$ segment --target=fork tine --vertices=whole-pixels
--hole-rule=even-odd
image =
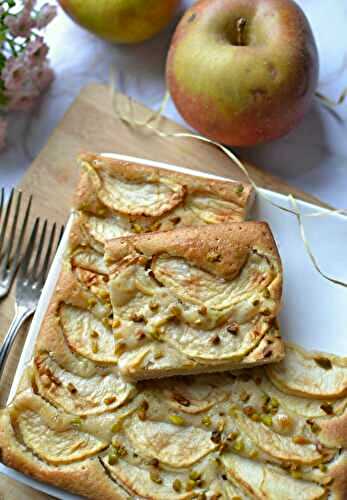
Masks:
[[[4,222],[3,220],[0,235],[0,255],[2,254],[2,250],[5,238],[5,235],[6,231],[12,203],[14,195],[14,189],[12,188],[6,209],[4,217]]]
[[[0,222],[1,220],[2,212],[3,208],[5,195],[5,191],[4,187],[1,188],[0,205]]]
[[[8,269],[10,258],[12,251],[14,243],[18,222],[18,218],[20,211],[21,204],[22,198],[22,193],[23,192],[19,191],[16,204],[14,217],[11,226],[10,234],[8,239],[8,243],[6,247],[0,271],[0,276],[4,278]]]
[[[26,247],[25,253],[20,265],[18,278],[22,280],[26,279],[28,275],[29,267],[34,248],[37,235],[39,226],[40,219],[36,218],[30,237],[29,241]]]
[[[65,230],[65,226],[63,225],[62,224],[58,238],[56,247],[56,251],[57,251],[59,246]]]
[[[48,245],[45,257],[38,275],[39,286],[41,286],[42,287],[44,283],[48,273],[50,267],[50,263],[51,255],[53,247],[56,230],[56,223],[54,223],[52,227]]]
[[[16,247],[15,252],[13,259],[13,264],[12,271],[13,275],[16,272],[20,257],[23,242],[27,227],[33,199],[32,194],[29,199],[23,222],[21,229]]]
[[[35,254],[35,259],[33,264],[31,274],[34,279],[38,279],[38,271],[42,255],[42,253],[44,246],[47,228],[48,222],[49,221],[45,220],[41,230],[41,233],[38,246],[35,251],[36,255]]]

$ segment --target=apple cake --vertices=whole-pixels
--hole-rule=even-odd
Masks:
[[[282,274],[281,263],[274,240],[267,224],[258,222],[243,222],[200,227],[192,227],[118,238],[107,242],[105,260],[109,269],[109,290],[113,313],[113,330],[120,373],[128,379],[134,381],[149,378],[225,370],[278,361],[283,357],[284,351],[276,319],[281,304]],[[100,348],[107,359],[108,349],[100,343]]]
[[[71,327],[81,328],[88,323],[90,336],[97,339],[105,333],[102,321],[104,302],[69,271],[65,269],[38,338],[34,357],[23,378],[20,389],[12,403],[0,413],[0,446],[2,462],[35,478],[94,500],[128,500],[132,499],[171,500],[193,499],[208,500],[264,499],[271,500],[314,500],[321,499],[342,500],[347,499],[347,360],[333,355],[306,352],[293,345],[288,345],[286,359],[275,365],[262,366],[232,373],[194,375],[138,382],[136,386],[124,381],[111,360],[98,359],[98,350],[76,350],[69,342],[67,332]]]

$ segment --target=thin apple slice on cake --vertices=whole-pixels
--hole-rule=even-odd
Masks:
[[[267,369],[268,376],[275,386],[281,390],[290,394],[315,398],[323,400],[333,400],[347,395],[347,358],[344,358],[320,352],[314,353],[308,352],[296,345],[288,344],[286,350],[286,356],[282,362]]]

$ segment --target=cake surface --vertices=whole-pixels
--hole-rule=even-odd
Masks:
[[[172,229],[176,227],[211,224],[244,220],[254,199],[254,189],[247,183],[209,179],[193,175],[184,174],[161,168],[157,168],[123,160],[116,160],[93,154],[82,154],[79,160],[81,167],[81,178],[75,194],[74,206],[78,210],[86,213],[90,216],[89,231],[95,240],[101,241],[127,234]]]
[[[298,384],[293,372],[282,366],[285,372],[280,389],[271,367],[257,367],[237,373],[210,374],[141,382],[135,386],[122,381],[116,368],[83,358],[68,346],[61,327],[56,319],[57,309],[53,302],[45,326],[38,340],[35,357],[26,373],[19,392],[11,405],[0,413],[0,445],[3,462],[38,479],[92,499],[126,500],[134,498],[156,500],[200,499],[205,500],[265,499],[270,500],[309,500],[320,499],[345,500],[347,493],[347,455],[346,451],[347,399],[341,392],[342,385],[347,386],[347,360],[323,353],[309,353],[291,344],[288,348],[290,365],[300,368],[303,356],[315,365],[314,375],[300,371],[312,380],[305,395],[292,395],[292,389]],[[339,396],[329,400],[315,389],[330,369],[334,370],[337,364],[341,371],[338,377],[331,377],[330,390]],[[83,308],[82,294],[80,290],[70,302]],[[69,300],[67,295],[61,294],[55,303]],[[65,275],[60,284],[71,282],[71,276]]]
[[[276,319],[281,306],[282,269],[275,243],[266,223],[244,222],[197,228],[183,228],[170,231],[138,235],[110,240],[106,246],[106,259],[109,269],[109,289],[113,312],[115,338],[119,341],[117,348],[119,357],[118,364],[120,371],[126,378],[134,380],[247,367],[252,365],[280,361],[284,353]]]

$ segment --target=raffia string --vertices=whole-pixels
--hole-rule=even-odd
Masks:
[[[323,94],[319,92],[315,93],[316,97],[320,100],[321,103],[330,109],[334,109],[338,106],[344,103],[344,102],[347,98],[347,86],[340,95],[336,102]]]
[[[147,118],[141,121],[136,118],[134,112],[133,100],[129,96],[124,96],[126,100],[129,113],[128,115],[121,111],[119,100],[119,93],[116,81],[116,73],[112,70],[110,89],[113,109],[116,117],[124,123],[132,127],[146,128],[162,138],[168,139],[173,138],[188,138],[210,144],[221,150],[240,170],[245,176],[256,192],[258,196],[264,199],[267,203],[280,210],[295,216],[299,225],[300,235],[307,253],[316,271],[326,280],[334,284],[347,288],[347,282],[328,276],[321,268],[312,250],[305,232],[303,221],[303,217],[322,217],[333,214],[340,214],[347,215],[347,209],[326,209],[308,213],[302,214],[295,198],[292,194],[287,195],[292,208],[285,207],[275,202],[265,193],[261,189],[252,178],[245,166],[236,155],[223,145],[215,141],[200,135],[187,132],[165,132],[159,128],[159,122],[163,115],[165,108],[170,96],[167,90],[158,111],[150,112]]]

